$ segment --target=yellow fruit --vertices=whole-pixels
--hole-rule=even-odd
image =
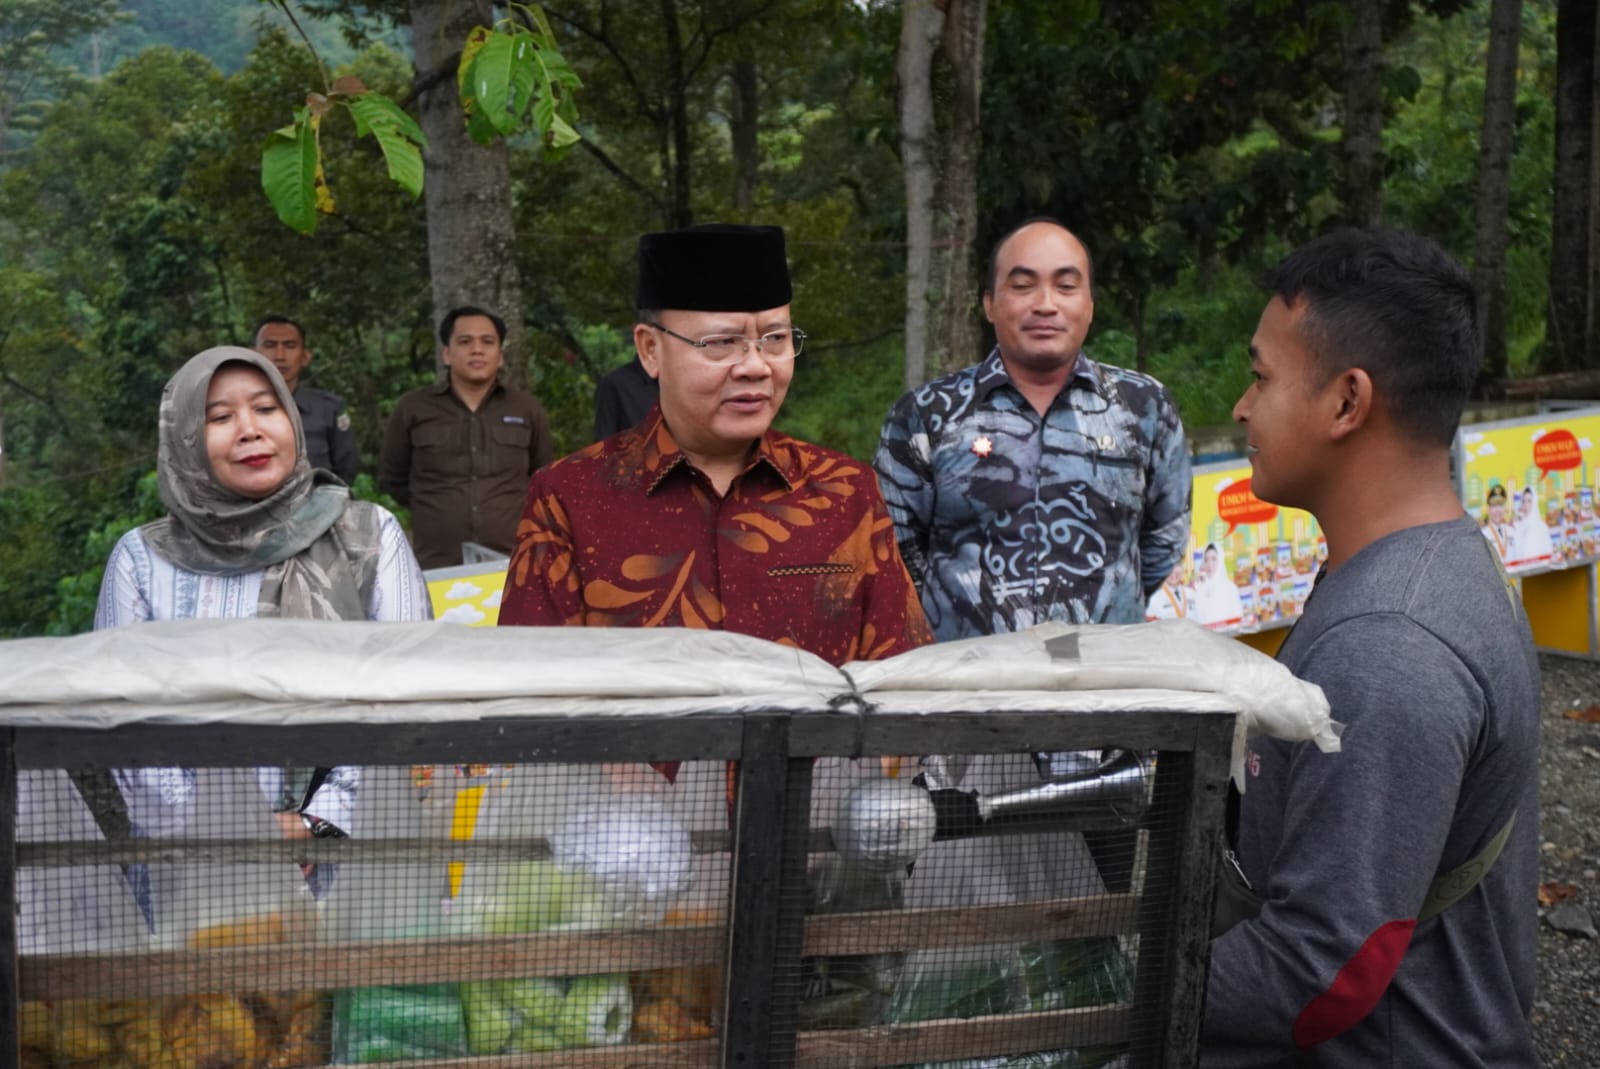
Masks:
[[[632,1038],[634,1042],[648,1043],[657,1042],[679,1042],[689,1040],[709,1038],[716,1034],[714,1029],[708,1024],[691,1016],[682,1005],[672,999],[656,999],[643,1006],[634,1016],[632,1026]]]
[[[160,1018],[152,1012],[127,1022],[117,1029],[117,1041],[127,1062],[140,1069],[155,1069],[161,1064],[164,1046]]]
[[[191,949],[218,949],[279,944],[285,941],[285,923],[282,914],[265,914],[197,930],[189,939]]]
[[[86,1001],[63,1001],[55,1004],[51,1022],[53,1050],[57,1058],[64,1061],[80,1061],[101,1058],[113,1051],[114,1047],[111,1035],[97,1023],[95,1016],[96,1003]]]
[[[96,1003],[92,1014],[101,1026],[111,1026],[120,1025],[136,1019],[145,1012],[146,1004],[143,1000],[109,1000]]]
[[[256,1033],[254,1017],[239,999],[231,995],[206,995],[176,1003],[168,1009],[163,1021],[163,1035],[176,1069],[227,1069],[239,1063],[254,1064]]]
[[[52,1045],[51,1007],[48,1003],[35,1001],[22,1004],[20,1023],[21,1045],[25,1047],[34,1047],[47,1051]]]

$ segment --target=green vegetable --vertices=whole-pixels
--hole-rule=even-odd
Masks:
[[[502,995],[506,1005],[516,1012],[524,1023],[540,1029],[554,1030],[564,1009],[566,994],[566,985],[555,980],[543,978],[504,981]]]
[[[512,1008],[502,1000],[498,982],[464,983],[461,989],[462,1004],[464,1009],[470,1052],[477,1055],[494,1054],[505,1050],[517,1028],[519,1021]]]
[[[631,1027],[632,999],[626,976],[585,976],[576,980],[567,995],[556,1033],[565,1046],[602,1046],[624,1042]]]
[[[580,922],[587,927],[602,927],[611,920],[599,882],[585,875],[565,873],[548,860],[516,863],[501,879],[499,893],[484,915],[481,927],[490,934],[517,934],[537,932]]]
[[[419,985],[415,986],[362,988],[337,992],[335,1004],[335,1061],[361,1062],[458,1055],[468,1050],[462,996],[455,985]]]

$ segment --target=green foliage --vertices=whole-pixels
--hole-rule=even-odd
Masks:
[[[295,112],[295,122],[271,133],[262,151],[262,188],[285,224],[305,235],[315,232],[318,205],[317,186],[321,168],[316,128],[321,117],[311,115],[308,109],[302,108]]]
[[[417,146],[426,146],[426,139],[418,123],[389,99],[381,94],[366,92],[350,96],[349,106],[356,122],[357,136],[372,135],[377,141],[387,163],[389,177],[414,198],[420,196],[423,184],[423,162]]]
[[[166,513],[159,499],[158,474],[153,469],[139,476],[125,510],[101,519],[86,535],[78,559],[85,564],[81,570],[64,576],[56,583],[55,600],[47,628],[47,634],[68,635],[83,632],[91,628],[106,561],[117,542],[128,530],[161,517]]]
[[[871,461],[885,415],[903,390],[903,344],[898,336],[868,343],[831,346],[809,342],[796,364],[794,377],[778,424],[787,434],[836,449],[862,460]]]
[[[262,187],[281,221],[302,234],[315,233],[318,213],[333,214],[336,206],[325,178],[320,133],[323,118],[338,107],[346,108],[353,116],[357,137],[373,136],[381,149],[389,177],[415,199],[422,194],[423,164],[420,151],[427,143],[420,125],[385,95],[370,91],[358,76],[347,75],[336,80],[327,94],[310,93],[305,107],[297,110],[293,124],[271,132],[263,148],[261,160]]]
[[[504,19],[493,28],[475,27],[463,49],[458,78],[469,133],[482,144],[516,133],[529,121],[544,160],[557,159],[579,140],[574,92],[582,83],[563,58],[548,23],[539,7],[514,3],[510,6],[526,14],[527,23]],[[358,137],[372,136],[380,147],[389,177],[415,199],[423,192],[424,172],[421,150],[427,146],[421,126],[389,97],[369,89],[359,78],[348,75],[306,96],[306,106],[294,111],[294,122],[269,134],[261,151],[261,186],[282,223],[307,236],[316,231],[318,215],[335,213],[335,203],[324,174],[326,164],[320,137],[322,119],[339,108],[352,113]],[[273,0],[297,26],[286,0]],[[308,37],[305,45],[317,56]]]
[[[577,115],[573,92],[583,84],[558,49],[556,38],[543,12],[535,5],[513,4],[509,5],[526,16],[526,23],[509,17],[492,28],[475,27],[463,48],[458,75],[459,90],[468,121],[469,134],[482,145],[519,132],[527,121],[544,160],[556,160],[581,138],[576,129]]]
[[[8,148],[11,133],[16,129],[34,131],[45,108],[64,91],[79,81],[78,73],[66,57],[72,46],[80,40],[104,31],[128,17],[119,11],[116,0],[82,0],[69,4],[53,0],[0,0],[0,159]]]

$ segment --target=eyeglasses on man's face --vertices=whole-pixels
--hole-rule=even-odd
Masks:
[[[801,353],[806,334],[797,328],[770,331],[755,339],[737,334],[711,334],[696,340],[678,333],[658,323],[648,325],[699,350],[704,358],[713,364],[726,365],[737,363],[747,355],[752,345],[769,362],[787,361],[796,358]]]

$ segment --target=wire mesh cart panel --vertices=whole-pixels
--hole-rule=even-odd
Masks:
[[[52,1069],[276,1069],[333,1064],[487,1067],[918,1067],[947,1069],[1189,1065],[1197,1042],[1219,824],[1235,720],[1229,703],[1211,694],[971,691],[913,695],[774,681],[760,661],[730,666],[721,646],[691,659],[702,677],[748,673],[747,693],[580,694],[368,700],[206,692],[191,700],[66,696],[61,703],[0,706],[0,888],[17,906],[0,917],[0,1063]],[[357,675],[361,649],[323,651]]]

